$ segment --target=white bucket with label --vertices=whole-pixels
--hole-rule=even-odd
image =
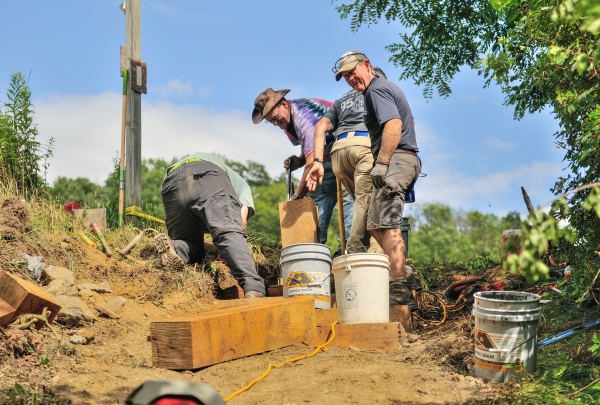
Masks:
[[[330,294],[331,256],[330,249],[327,245],[319,244],[306,243],[290,245],[282,249],[280,263],[282,267],[283,295],[285,299],[303,297],[311,297],[315,299],[315,308],[322,309],[326,309],[331,308]]]
[[[536,362],[537,331],[541,314],[540,296],[531,293],[512,291],[485,291],[474,294],[474,301],[473,313],[475,320],[475,376],[479,378],[489,378],[499,382],[505,382],[512,378],[519,379],[536,371]]]
[[[357,253],[338,257],[333,260],[333,273],[335,281],[337,306],[339,323],[344,324],[376,323],[389,323],[389,276],[390,262],[387,255],[371,253]]]

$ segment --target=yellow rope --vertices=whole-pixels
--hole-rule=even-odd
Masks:
[[[230,400],[239,394],[249,389],[257,382],[265,378],[269,373],[272,368],[278,368],[283,366],[287,363],[295,362],[306,358],[311,357],[318,353],[320,350],[327,351],[326,346],[334,339],[335,335],[334,326],[339,322],[337,321],[332,324],[331,336],[329,340],[325,343],[323,345],[317,346],[314,352],[308,355],[302,356],[297,358],[291,359],[285,361],[279,365],[269,364],[268,368],[264,374],[260,377],[252,381],[245,387],[237,391],[223,400],[226,402]]]
[[[160,219],[147,214],[143,213],[141,208],[136,206],[129,206],[131,207],[126,207],[125,211],[125,215],[130,216],[135,216],[163,224],[165,224],[165,222],[164,221]]]

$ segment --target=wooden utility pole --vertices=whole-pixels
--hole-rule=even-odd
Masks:
[[[141,122],[141,93],[132,89],[132,81],[135,77],[132,71],[129,63],[132,58],[141,62],[141,0],[125,0],[126,32],[126,64],[130,73],[128,76],[128,90],[126,120],[126,176],[125,195],[126,207],[141,207],[141,196],[142,190],[141,171],[141,143],[142,139]],[[138,218],[134,216],[127,216],[127,219],[132,222],[137,222]]]

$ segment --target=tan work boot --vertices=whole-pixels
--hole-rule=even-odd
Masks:
[[[172,242],[168,236],[164,234],[158,234],[154,240],[154,245],[160,256],[162,265],[165,267],[172,269],[179,269],[185,266],[180,257],[177,255],[176,251]]]

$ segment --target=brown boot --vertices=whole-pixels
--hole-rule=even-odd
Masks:
[[[172,242],[168,236],[164,234],[158,234],[154,240],[154,245],[160,256],[162,265],[167,268],[173,269],[175,270],[183,268],[184,264],[181,258],[177,255],[176,251]]]
[[[417,310],[417,305],[407,281],[406,278],[395,278],[389,281],[389,306],[402,305],[408,305],[411,311]]]

